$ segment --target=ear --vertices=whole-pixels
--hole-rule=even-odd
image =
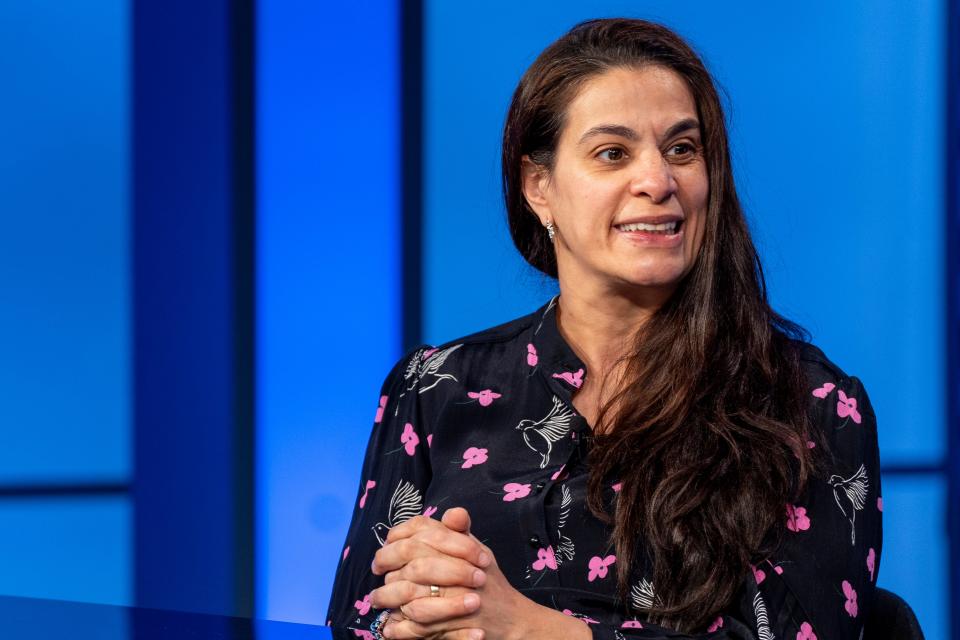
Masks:
[[[549,178],[546,168],[533,162],[528,155],[523,155],[521,161],[523,193],[526,200],[531,209],[535,212],[542,225],[553,218],[545,193]]]

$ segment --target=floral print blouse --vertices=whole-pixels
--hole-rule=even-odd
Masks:
[[[362,477],[327,616],[330,625],[355,629],[362,638],[378,611],[371,607],[369,593],[384,581],[370,572],[370,563],[390,528],[418,514],[439,518],[448,507],[463,506],[471,513],[472,533],[492,549],[505,578],[526,597],[584,621],[597,639],[724,638],[834,640],[859,638],[873,602],[882,546],[880,477],[875,417],[861,382],[843,373],[813,345],[803,345],[803,363],[809,384],[810,409],[834,453],[835,464],[827,479],[812,478],[800,500],[784,506],[787,534],[778,551],[746,572],[732,603],[698,634],[686,635],[647,623],[642,612],[657,598],[641,553],[632,572],[629,601],[616,599],[616,558],[610,538],[611,530],[586,508],[590,427],[571,405],[572,394],[584,383],[585,367],[556,329],[556,297],[532,314],[441,346],[417,348],[397,363],[383,385],[362,470]],[[612,484],[607,495],[612,509],[619,486]]]

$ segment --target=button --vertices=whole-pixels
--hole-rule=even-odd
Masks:
[[[540,493],[543,489],[545,487],[545,483],[541,482],[537,482],[535,486],[535,493]]]
[[[539,536],[538,536],[534,534],[529,538],[529,542],[532,547],[540,549],[541,545],[540,540]]]

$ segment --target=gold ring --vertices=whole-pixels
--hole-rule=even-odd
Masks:
[[[430,596],[432,597],[436,597],[440,596],[440,588],[436,585],[431,584],[430,587]]]

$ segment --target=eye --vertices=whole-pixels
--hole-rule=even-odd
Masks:
[[[698,151],[698,147],[690,143],[682,142],[670,146],[666,155],[676,158],[686,158],[694,155]]]
[[[597,155],[597,157],[610,162],[618,162],[623,159],[624,155],[625,155],[623,149],[616,147],[601,150]]]

